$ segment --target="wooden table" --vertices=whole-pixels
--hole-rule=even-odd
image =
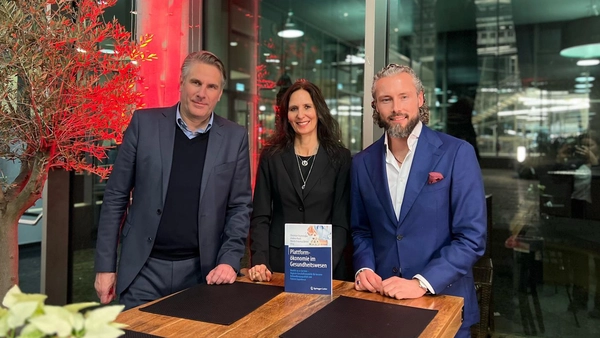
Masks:
[[[334,280],[333,285],[333,297],[328,296],[287,293],[283,292],[248,315],[228,326],[154,314],[140,311],[139,308],[133,308],[120,314],[116,321],[130,326],[126,329],[167,337],[277,337],[322,308],[340,295],[422,308],[439,310],[437,314],[421,335],[420,337],[454,337],[461,324],[461,313],[463,305],[463,298],[451,296],[425,296],[419,299],[409,300],[397,300],[377,294],[355,291],[353,283]],[[271,282],[265,284],[284,286],[284,274],[275,273]],[[246,276],[238,278],[237,282],[251,282]],[[246,273],[244,268],[241,273]]]

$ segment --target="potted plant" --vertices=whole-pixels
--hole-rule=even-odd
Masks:
[[[49,170],[57,168],[79,172],[91,172],[105,179],[111,168],[94,164],[93,159],[103,160],[111,142],[101,142],[108,139],[119,142],[133,110],[142,106],[141,95],[135,88],[140,81],[139,62],[154,59],[155,55],[143,51],[152,36],[143,36],[137,42],[116,20],[105,22],[102,16],[105,8],[115,4],[116,0],[99,1],[91,0],[10,0],[0,2],[0,98],[0,159],[20,162],[20,171],[14,180],[9,180],[0,172],[0,280],[0,296],[5,294],[12,285],[18,284],[18,222],[22,214],[39,199]]]
[[[0,337],[29,337],[33,338],[54,337],[102,337],[106,338],[119,337],[125,333],[122,329],[125,325],[113,322],[125,306],[118,305],[98,307],[99,303],[79,303],[67,305],[62,307],[58,306],[44,305],[46,296],[41,294],[25,294],[20,291],[19,287],[15,285],[6,293],[0,308]],[[84,310],[95,307],[88,311]]]

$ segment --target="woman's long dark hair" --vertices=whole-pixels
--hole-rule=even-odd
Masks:
[[[338,122],[332,116],[320,89],[312,83],[304,79],[301,79],[297,81],[286,91],[281,100],[276,118],[276,133],[267,141],[268,147],[264,150],[269,154],[275,154],[289,148],[293,148],[296,134],[288,119],[289,102],[292,94],[298,90],[304,90],[308,92],[313,102],[317,115],[318,120],[317,127],[317,135],[320,146],[325,149],[332,163],[336,166],[340,163],[340,148],[345,148],[341,140],[341,134]]]

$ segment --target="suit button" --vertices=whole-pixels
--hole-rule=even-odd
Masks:
[[[298,210],[301,212],[304,212],[304,208],[301,206],[299,208],[298,206]]]
[[[403,239],[403,236],[401,235],[397,235],[397,240],[399,241]]]
[[[399,270],[397,267],[394,267],[392,270],[393,273],[396,274],[400,271]]]
[[[158,214],[156,215],[161,215],[162,213],[161,209],[157,209],[156,213]]]
[[[147,240],[148,242],[152,242],[152,238],[150,237],[148,237]]]

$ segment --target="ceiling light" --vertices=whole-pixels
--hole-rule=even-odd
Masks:
[[[589,83],[577,83],[579,84],[575,84],[575,88],[589,88],[593,87],[593,84]]]
[[[570,21],[563,25],[561,32],[561,48],[560,55],[564,57],[575,58],[591,58],[600,57],[600,17],[593,16],[578,19]]]
[[[289,13],[288,11],[288,16],[284,25],[283,30],[282,30],[277,33],[279,37],[286,38],[296,38],[300,37],[304,35],[304,32],[298,28],[296,24],[292,21],[293,12],[291,10]]]
[[[352,64],[363,64],[365,63],[365,59],[361,57],[355,55],[347,54],[346,57],[345,62]]]
[[[575,89],[574,92],[575,93],[583,94],[588,93],[590,93],[590,89]]]
[[[581,60],[577,61],[577,65],[580,66],[594,66],[600,64],[600,60],[596,59],[583,59],[585,60]]]
[[[595,78],[591,76],[582,76],[575,78],[575,81],[578,82],[591,82],[595,80]]]
[[[526,149],[524,146],[518,146],[517,149],[517,161],[520,163],[524,162],[527,156]]]
[[[234,41],[231,41],[230,44],[230,46],[234,47],[238,45],[238,42]]]

